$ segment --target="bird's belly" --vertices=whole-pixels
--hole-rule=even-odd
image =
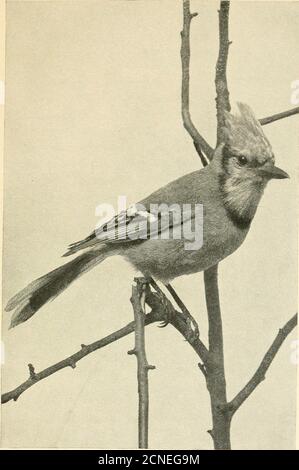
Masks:
[[[201,248],[194,250],[186,249],[187,245],[185,240],[147,240],[137,245],[132,246],[125,249],[122,254],[136,269],[140,271],[146,276],[151,276],[164,282],[168,282],[177,277],[198,272],[205,270],[214,265],[234,252],[241,244],[248,232],[237,230],[234,227],[222,228],[220,232],[216,227],[212,230],[204,231],[203,238],[203,244]]]

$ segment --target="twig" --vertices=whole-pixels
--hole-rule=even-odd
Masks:
[[[137,369],[138,391],[139,400],[138,411],[138,436],[139,448],[148,449],[148,422],[149,400],[148,374],[149,370],[155,369],[155,366],[149,365],[147,361],[145,346],[145,314],[141,304],[141,298],[145,295],[144,288],[146,286],[143,279],[135,279],[137,285],[132,287],[132,293],[131,302],[133,307],[135,324],[135,344],[134,349],[128,352],[128,354],[132,354],[136,356],[137,362]]]
[[[88,345],[81,345],[81,349],[72,355],[43,370],[40,372],[35,372],[32,364],[29,365],[30,377],[24,382],[14,389],[9,392],[2,394],[1,399],[2,404],[9,402],[11,400],[17,401],[20,395],[36,383],[44,379],[65,368],[70,367],[74,369],[76,366],[77,362],[93,352],[106,346],[126,336],[134,331],[135,322],[130,322],[126,326],[103,338],[95,342]],[[145,322],[146,325],[163,320],[163,316],[159,313],[153,311],[146,315]]]
[[[298,107],[282,112],[263,118],[259,120],[261,124],[262,125],[266,125],[281,119],[292,116],[296,114],[299,114],[299,107]]]
[[[213,149],[200,134],[194,125],[190,116],[189,101],[189,88],[190,76],[189,72],[190,56],[190,27],[191,21],[198,13],[190,13],[190,0],[183,0],[183,28],[181,32],[181,52],[182,74],[181,103],[181,109],[183,124],[185,128],[193,140],[194,145],[201,159],[203,166],[207,165],[208,161],[206,160],[211,160],[213,155]],[[206,155],[207,159],[205,157],[203,153]]]
[[[88,345],[82,344],[81,349],[72,355],[54,364],[39,372],[35,372],[33,365],[29,366],[30,377],[14,389],[6,393],[2,394],[1,399],[2,404],[6,403],[12,400],[17,401],[20,395],[40,381],[48,377],[65,368],[70,367],[74,369],[79,361],[90,354],[132,333],[135,328],[135,322],[133,321],[124,327],[101,339]],[[208,350],[200,339],[195,337],[190,330],[188,319],[185,314],[175,309],[167,298],[161,303],[161,296],[154,293],[149,290],[146,294],[145,300],[152,310],[152,311],[145,316],[145,326],[156,322],[167,321],[180,332],[189,343],[203,362],[207,361]],[[164,306],[167,301],[167,308]]]
[[[231,44],[229,40],[229,12],[230,2],[225,0],[220,2],[220,10],[218,11],[219,17],[219,51],[216,66],[215,84],[216,88],[216,99],[217,121],[217,146],[222,142],[223,136],[223,129],[225,125],[225,111],[230,111],[229,93],[228,89],[226,72],[227,66],[229,46]]]
[[[261,382],[265,379],[265,375],[273,361],[276,355],[284,341],[294,328],[297,324],[297,312],[279,331],[276,337],[266,353],[256,371],[252,377],[242,390],[227,404],[229,410],[233,415],[244,402],[253,392]]]

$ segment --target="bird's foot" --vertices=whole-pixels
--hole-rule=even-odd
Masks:
[[[159,328],[163,328],[167,327],[169,323],[171,323],[173,312],[169,301],[163,292],[161,290],[161,294],[159,291],[158,295],[160,299],[161,305],[162,303],[164,313],[165,315],[165,320],[160,323],[160,325],[158,325]]]
[[[135,277],[134,280],[135,281],[139,291],[140,297],[141,306],[143,311],[145,315],[147,314],[146,309],[146,295],[149,288],[150,290],[149,281],[150,280],[144,277]]]
[[[160,288],[153,279],[151,279],[150,283],[155,290],[155,293],[159,299],[159,300],[162,305],[165,317],[165,321],[164,319],[158,326],[160,328],[165,328],[171,321],[173,313],[173,309],[171,304],[169,300],[162,290]]]
[[[192,336],[192,339],[198,338],[200,334],[198,325],[196,321],[191,314],[188,309],[183,302],[174,289],[170,284],[166,284],[165,286],[177,304],[185,318],[188,329],[190,332],[190,339]]]

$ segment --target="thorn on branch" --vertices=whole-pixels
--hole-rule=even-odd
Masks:
[[[129,350],[127,354],[130,355],[136,355],[137,353],[136,349],[135,348],[131,350]]]
[[[71,360],[69,363],[69,366],[73,369],[77,368],[76,367],[76,362]]]
[[[28,365],[30,377],[31,379],[35,379],[36,377],[36,375],[34,367],[31,363],[29,364]]]
[[[35,380],[28,379],[19,385],[14,389],[1,395],[1,403],[3,404],[12,400],[17,401],[20,395],[30,388],[38,382],[45,379],[59,371],[71,366],[70,364],[71,360],[73,364],[72,368],[76,367],[76,363],[88,355],[130,334],[134,331],[134,322],[130,322],[130,323],[105,337],[98,340],[86,346],[86,348],[81,347],[81,349],[71,356],[64,359],[46,368],[35,375]],[[151,306],[152,310],[150,313],[145,316],[145,324],[149,325],[159,321],[163,320],[163,316],[155,302],[155,304]]]

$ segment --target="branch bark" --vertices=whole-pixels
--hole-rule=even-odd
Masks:
[[[227,72],[227,66],[229,47],[230,43],[229,38],[229,14],[230,2],[225,0],[220,2],[220,10],[218,11],[219,17],[219,51],[216,66],[215,84],[216,88],[216,100],[217,122],[217,146],[223,141],[223,129],[225,125],[225,111],[230,111],[229,93],[228,88],[226,70]]]
[[[274,122],[278,120],[286,118],[294,115],[299,114],[299,107],[297,107],[286,111],[282,112],[263,118],[259,120],[261,124],[262,125],[266,125]]]
[[[297,325],[297,312],[279,331],[276,337],[266,353],[256,371],[248,382],[244,387],[227,405],[228,410],[232,416],[239,408],[244,402],[253,392],[257,387],[265,378],[266,373],[273,361],[281,346],[287,337]]]
[[[139,448],[148,449],[148,427],[149,405],[149,395],[148,374],[149,370],[155,369],[155,366],[149,365],[147,360],[145,348],[145,314],[141,304],[143,298],[145,301],[145,294],[144,290],[146,287],[144,280],[136,278],[135,280],[137,285],[132,287],[132,293],[131,302],[133,307],[135,324],[135,348],[127,353],[136,356],[137,362],[137,370],[138,392],[139,399],[138,410],[138,442]]]
[[[17,387],[9,392],[2,394],[1,399],[2,404],[9,402],[11,400],[17,401],[20,395],[37,383],[42,380],[65,368],[71,367],[73,370],[79,361],[90,354],[126,336],[134,331],[135,326],[135,322],[130,322],[129,324],[107,336],[95,342],[88,345],[82,344],[80,350],[66,358],[56,363],[37,373],[34,371],[34,367],[30,364],[28,365],[30,374],[28,379]],[[146,316],[145,323],[147,325],[158,321],[162,321],[164,317],[160,317],[154,310]]]
[[[218,264],[204,272],[204,277],[206,301],[209,326],[209,358],[205,365],[207,386],[210,396],[213,427],[209,432],[213,440],[215,449],[231,449],[230,436],[230,416],[226,411],[225,407],[227,403],[226,390],[226,384],[224,364],[223,338],[221,312],[219,296],[218,281]],[[217,125],[217,146],[223,141],[223,130],[225,123],[225,111],[230,111],[229,94],[226,73],[229,47],[230,43],[228,30],[229,26],[229,1],[221,1],[220,5],[219,16],[219,49],[215,75],[216,97]]]
[[[193,124],[190,113],[189,102],[189,97],[190,93],[189,89],[190,77],[189,69],[190,61],[190,25],[192,20],[198,13],[190,13],[190,0],[183,0],[183,28],[181,32],[181,52],[182,74],[181,101],[181,109],[183,124],[185,128],[193,140],[194,145],[197,152],[201,159],[203,166],[208,165],[208,160],[211,160],[213,155],[213,149],[201,135]],[[203,154],[203,153],[207,156],[207,160]]]
[[[135,322],[132,321],[124,327],[101,339],[88,345],[82,344],[80,350],[64,359],[46,368],[39,372],[36,372],[32,364],[28,365],[29,369],[29,375],[28,379],[12,390],[1,395],[1,403],[3,404],[12,400],[17,401],[21,394],[23,393],[34,385],[61,370],[70,367],[74,370],[78,362],[85,357],[94,352],[132,333],[135,328]],[[204,362],[207,358],[208,350],[200,338],[195,336],[190,324],[188,316],[183,312],[176,310],[166,296],[152,292],[148,289],[145,300],[152,310],[145,317],[144,322],[145,326],[158,322],[168,322],[179,332],[180,332],[196,353]]]
[[[209,390],[211,406],[213,427],[209,432],[213,440],[215,449],[231,449],[230,436],[230,415],[226,411],[227,398],[226,395],[226,384],[224,364],[223,338],[221,312],[220,305],[218,283],[218,264],[204,272],[205,291],[209,328],[209,357],[205,364],[207,389]]]

